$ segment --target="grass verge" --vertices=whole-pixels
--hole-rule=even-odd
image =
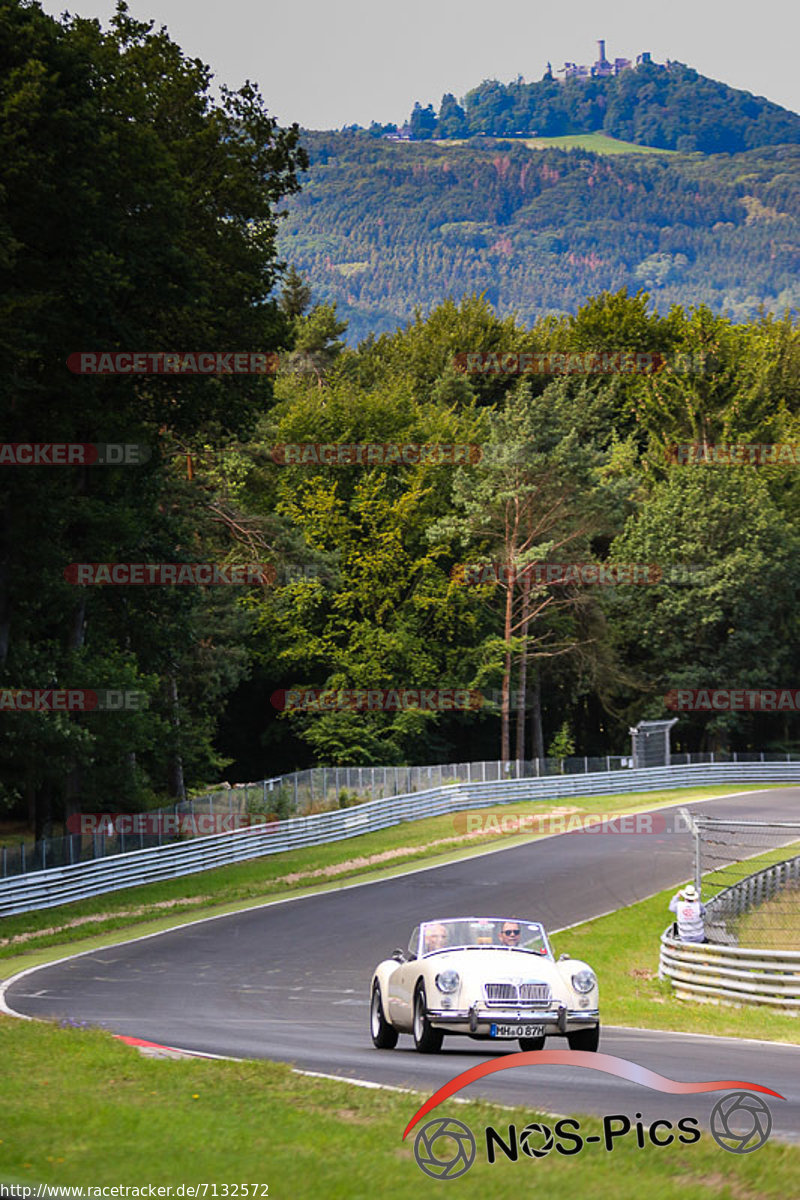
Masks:
[[[737,932],[741,945],[757,948],[800,950],[800,888],[795,884],[755,909],[739,918]]]
[[[234,911],[262,901],[286,898],[363,879],[378,879],[408,868],[451,861],[478,853],[489,847],[513,846],[530,840],[532,835],[510,836],[502,828],[502,820],[528,814],[576,820],[583,816],[631,813],[665,805],[679,805],[749,789],[746,784],[722,788],[714,786],[582,798],[546,803],[522,802],[478,810],[488,831],[464,833],[467,812],[461,812],[401,824],[384,830],[321,846],[298,849],[170,880],[109,893],[66,905],[8,917],[0,921],[0,979],[48,958],[35,953],[50,948],[68,947],[79,941],[93,947],[99,935],[129,931],[133,936],[168,928],[188,918]]]
[[[102,1031],[69,1029],[0,1017],[0,1052],[4,1066],[0,1178],[8,1184],[74,1186],[172,1186],[209,1184],[206,1196],[234,1196],[233,1184],[259,1184],[255,1200],[363,1200],[377,1195],[395,1200],[411,1200],[443,1185],[424,1176],[413,1157],[414,1132],[403,1143],[402,1132],[424,1096],[361,1088],[345,1083],[297,1075],[286,1065],[258,1062],[146,1059]],[[549,1120],[530,1109],[503,1109],[483,1102],[445,1103],[435,1113],[465,1122],[478,1141],[477,1160],[456,1186],[462,1200],[506,1197],[535,1178],[540,1195],[585,1194],[596,1200],[686,1200],[782,1200],[795,1194],[800,1168],[800,1148],[772,1141],[751,1155],[733,1155],[719,1148],[704,1130],[696,1143],[638,1147],[634,1128],[607,1152],[600,1141],[567,1158],[555,1151],[535,1162],[521,1153],[519,1162],[487,1163],[483,1130],[490,1124],[508,1138],[508,1125]],[[601,1118],[581,1117],[580,1135],[603,1135]]]

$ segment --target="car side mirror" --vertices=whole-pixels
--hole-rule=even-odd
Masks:
[[[562,953],[559,957],[558,961],[560,961],[567,960],[571,958],[571,955],[567,953]]]
[[[392,955],[392,959],[400,963],[404,963],[406,960],[406,956],[403,950],[398,948],[393,951]]]

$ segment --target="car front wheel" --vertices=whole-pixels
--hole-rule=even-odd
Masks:
[[[436,1053],[440,1051],[443,1040],[443,1031],[432,1028],[427,1018],[426,1003],[426,997],[424,988],[421,984],[416,991],[414,1003],[413,1034],[416,1049],[421,1053]]]
[[[599,1023],[595,1026],[578,1030],[568,1033],[567,1037],[570,1050],[577,1051],[585,1051],[594,1052],[598,1050],[600,1029]]]
[[[384,1016],[380,988],[377,982],[373,986],[370,1009],[370,1018],[371,1034],[374,1046],[379,1049],[392,1049],[396,1046],[398,1039],[398,1032],[386,1020]]]

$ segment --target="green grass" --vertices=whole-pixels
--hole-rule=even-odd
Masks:
[[[598,132],[593,133],[557,136],[551,137],[537,137],[498,135],[495,140],[521,143],[531,149],[581,149],[604,155],[613,154],[659,154],[673,155],[676,151],[641,145],[610,137]],[[445,146],[467,144],[480,148],[483,138],[472,139],[433,139],[437,144]]]
[[[110,893],[66,905],[10,917],[0,920],[0,979],[28,966],[59,955],[37,953],[82,942],[88,948],[114,940],[108,936],[100,942],[97,936],[129,931],[132,936],[167,928],[185,919],[230,911],[270,899],[341,886],[361,878],[378,879],[404,869],[470,856],[485,848],[516,845],[530,840],[530,835],[507,837],[500,833],[469,837],[463,835],[465,812],[403,824],[336,843],[290,851],[181,878]],[[746,784],[722,788],[711,786],[598,797],[578,797],[542,803],[524,802],[480,810],[484,818],[557,812],[567,806],[577,815],[624,813],[670,804],[674,805],[748,789]]]
[[[0,1017],[0,1054],[4,1067],[0,1153],[0,1179],[8,1183],[70,1186],[217,1185],[251,1184],[268,1185],[270,1200],[371,1200],[375,1196],[403,1200],[452,1191],[464,1200],[506,1197],[533,1184],[540,1195],[587,1195],[596,1200],[682,1200],[783,1200],[795,1194],[800,1168],[800,1148],[772,1141],[753,1154],[738,1157],[719,1148],[705,1131],[696,1144],[638,1148],[634,1131],[616,1141],[610,1154],[598,1143],[569,1158],[554,1152],[539,1160],[486,1162],[482,1131],[490,1124],[502,1132],[548,1117],[536,1113],[533,1087],[530,1108],[508,1110],[482,1102],[444,1103],[435,1113],[465,1122],[478,1138],[478,1157],[469,1172],[452,1185],[427,1179],[413,1160],[414,1133],[403,1143],[402,1131],[426,1096],[360,1088],[349,1084],[300,1076],[281,1063],[146,1059],[102,1031],[70,1029]],[[580,1117],[580,1134],[603,1134],[600,1118]],[[685,1114],[692,1114],[691,1098],[687,1098]]]
[[[522,139],[529,148],[538,149],[554,148],[567,150],[574,148],[586,150],[601,154],[662,154],[673,155],[675,151],[641,145],[618,139],[608,137],[600,133],[568,135],[557,137],[547,137]]]
[[[732,885],[766,867],[792,858],[800,854],[800,841],[756,853],[735,863],[710,872],[703,877],[703,896],[709,898],[718,892]]]
[[[102,1031],[73,1029],[0,1017],[0,1060],[3,1064],[0,1178],[6,1182],[61,1185],[243,1183],[269,1184],[269,1197],[359,1200],[375,1195],[409,1199],[439,1184],[424,1177],[413,1159],[413,1135],[403,1144],[402,1131],[424,1096],[362,1089],[348,1084],[296,1075],[288,1065],[258,1062],[174,1061],[143,1058]],[[578,1190],[600,1200],[686,1200],[786,1200],[800,1171],[800,1148],[771,1142],[753,1155],[734,1156],[718,1148],[706,1133],[698,1144],[639,1149],[634,1135],[619,1140],[610,1154],[596,1144],[569,1158],[554,1153],[538,1161],[486,1163],[480,1133],[488,1123],[499,1130],[545,1118],[531,1109],[506,1110],[475,1101],[465,1105],[449,1102],[436,1111],[466,1122],[479,1139],[478,1160],[457,1185],[460,1197],[504,1197],[529,1182],[532,1170],[543,1195]],[[657,981],[658,937],[668,922],[669,891],[556,936],[555,946],[591,961],[601,979],[601,1006],[605,1023],[799,1041],[800,1025],[792,1018],[771,1014],[768,1030],[756,1011],[685,1005],[672,997],[669,984]],[[428,855],[425,842],[453,833],[452,816],[398,827],[345,843],[278,856],[161,885],[85,902],[99,907],[148,900],[151,905],[191,890],[194,902],[267,887],[294,871],[351,861],[355,848],[363,855],[403,847]],[[679,798],[681,803],[719,792],[718,788],[623,797],[632,810]],[[13,970],[64,951],[40,950],[4,964]],[[616,797],[584,801],[584,811],[611,812]],[[580,1117],[582,1134],[603,1133],[599,1118]],[[35,927],[38,916],[52,920],[56,910],[14,919]],[[499,814],[534,810],[530,803],[499,808]],[[493,839],[497,847],[526,839]],[[154,922],[131,930],[140,934]],[[75,915],[76,904],[61,913]]]
[[[756,948],[783,949],[795,951],[800,950],[800,891],[795,888],[786,890],[740,918],[737,932],[741,945]]]

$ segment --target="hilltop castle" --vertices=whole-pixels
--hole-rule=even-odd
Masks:
[[[580,79],[603,78],[619,75],[623,71],[634,66],[631,60],[623,58],[615,58],[613,62],[606,59],[604,39],[599,39],[598,44],[598,60],[591,66],[569,62],[565,62],[564,67],[555,72],[562,82],[567,79],[576,78]],[[636,57],[636,66],[646,63],[654,65],[649,52],[643,52]],[[548,75],[553,78],[552,69],[548,62]]]

